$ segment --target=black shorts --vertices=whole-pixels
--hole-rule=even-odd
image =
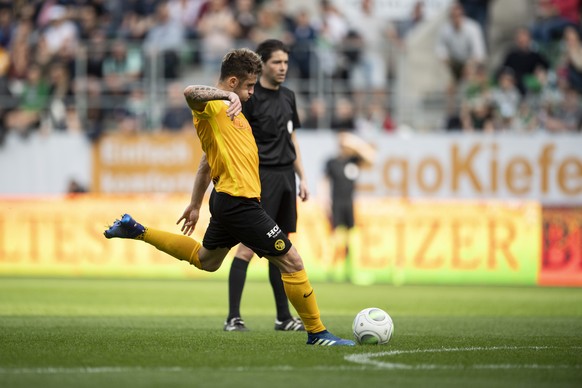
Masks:
[[[349,229],[353,228],[355,224],[354,210],[353,203],[349,202],[335,201],[332,205],[332,223],[334,228],[341,226],[343,226]]]
[[[241,197],[236,197],[213,190],[210,197],[210,206],[211,218],[203,239],[203,246],[207,249],[212,250],[218,248],[231,248],[240,242],[250,248],[259,256],[280,256],[286,254],[291,247],[291,242],[273,219],[267,215],[257,199],[252,199]]]
[[[260,167],[261,191],[261,205],[272,219],[273,218],[283,231],[287,234],[296,232],[297,218],[297,187],[295,173],[292,165],[288,167]]]

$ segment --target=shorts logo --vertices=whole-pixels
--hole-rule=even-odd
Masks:
[[[282,239],[279,239],[275,242],[274,246],[276,250],[280,251],[284,250],[286,245],[284,241]]]
[[[267,237],[271,238],[279,234],[280,230],[279,226],[277,225],[276,225],[267,233]]]

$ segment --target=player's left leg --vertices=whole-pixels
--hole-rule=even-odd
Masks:
[[[282,279],[282,275],[278,267],[269,260],[269,278],[271,286],[273,290],[276,305],[277,317],[274,328],[279,331],[306,331],[301,319],[292,316],[289,307],[288,299]]]
[[[248,330],[241,315],[240,308],[243,290],[245,285],[247,272],[249,263],[255,253],[243,244],[239,244],[236,251],[230,267],[228,281],[228,300],[229,308],[228,315],[224,324],[224,331],[246,331]]]

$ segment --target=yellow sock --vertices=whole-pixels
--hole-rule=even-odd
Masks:
[[[294,273],[282,273],[281,275],[287,297],[295,308],[302,320],[304,324],[306,331],[310,333],[315,333],[320,332],[326,329],[320,318],[320,312],[318,308],[314,291],[309,281],[305,269]]]
[[[201,269],[201,264],[198,255],[201,244],[197,241],[189,237],[182,235],[163,231],[150,228],[146,228],[143,238],[144,241],[154,246],[159,250],[164,252],[180,260],[186,261],[200,269]]]

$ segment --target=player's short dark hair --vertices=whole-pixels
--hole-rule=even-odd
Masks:
[[[269,39],[260,43],[257,48],[256,52],[261,58],[264,64],[271,58],[273,52],[281,50],[289,55],[289,49],[282,41],[275,39]]]
[[[250,76],[260,74],[262,67],[261,59],[258,54],[247,48],[242,48],[229,51],[223,58],[221,66],[220,76],[220,80],[224,80],[230,76],[234,76],[240,79],[244,79]]]

